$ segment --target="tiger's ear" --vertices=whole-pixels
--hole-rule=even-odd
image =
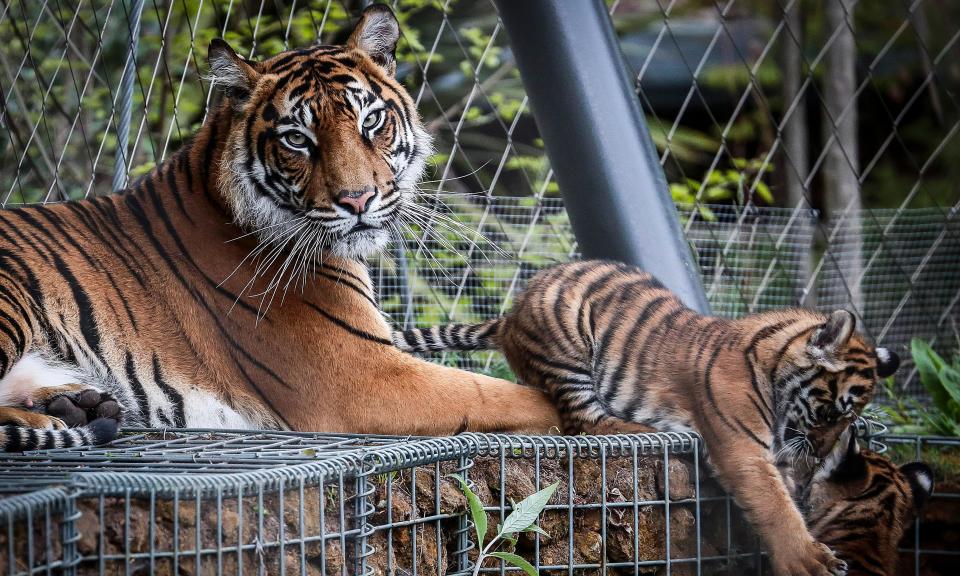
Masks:
[[[856,321],[854,316],[850,311],[840,309],[832,312],[827,321],[815,330],[808,341],[807,348],[808,353],[815,359],[831,359],[837,350],[848,342],[853,333]]]
[[[887,348],[881,347],[876,348],[877,366],[877,373],[879,377],[884,378],[891,376],[896,372],[900,364],[900,359],[898,355]]]
[[[934,484],[934,478],[932,470],[925,464],[921,462],[911,462],[900,467],[900,471],[905,475],[910,483],[916,509],[921,510],[933,492]]]
[[[385,4],[373,4],[365,9],[346,43],[347,47],[364,51],[370,58],[392,76],[396,71],[395,51],[400,35],[399,23],[391,9]]]
[[[255,68],[255,64],[243,58],[236,53],[229,44],[220,38],[211,40],[208,50],[208,58],[212,80],[237,104],[241,104],[248,99],[260,76]]]

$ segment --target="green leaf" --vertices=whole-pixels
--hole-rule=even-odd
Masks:
[[[556,482],[547,487],[526,498],[514,506],[514,510],[505,520],[501,533],[512,533],[521,531],[532,525],[546,505],[548,501],[557,489],[559,482]]]
[[[525,532],[534,532],[539,534],[549,539],[551,535],[537,525],[536,524],[533,524],[522,531]]]
[[[506,552],[493,552],[488,555],[500,559],[522,569],[528,576],[539,576],[539,573],[536,568],[527,561],[518,555]]]
[[[756,192],[758,196],[766,202],[772,204],[774,200],[773,195],[769,188],[763,181],[757,183]]]
[[[960,371],[956,370],[945,362],[939,373],[940,382],[943,388],[950,396],[957,407],[960,407]]]
[[[471,513],[472,521],[474,522],[478,540],[478,548],[483,549],[485,536],[487,531],[488,521],[486,513],[483,509],[483,506],[476,494],[470,489],[466,481],[459,475],[454,474],[449,476],[458,481],[467,499]]]
[[[930,394],[935,405],[942,413],[951,413],[950,396],[942,385],[939,376],[940,371],[944,364],[942,358],[925,342],[914,337],[911,341],[911,354],[920,375],[921,382]]]

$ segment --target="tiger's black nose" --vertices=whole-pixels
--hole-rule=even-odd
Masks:
[[[376,188],[372,186],[367,186],[362,189],[349,191],[345,189],[337,194],[337,204],[346,209],[352,214],[357,215],[364,213],[367,209],[371,200],[376,196]]]

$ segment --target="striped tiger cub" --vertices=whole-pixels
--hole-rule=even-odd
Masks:
[[[860,448],[855,435],[849,432],[849,438],[838,444],[816,472],[800,500],[811,533],[821,542],[828,546],[848,565],[848,576],[894,576],[897,572],[898,544],[933,492],[933,473],[928,466],[918,461],[899,466],[877,453]]]
[[[460,431],[547,430],[560,423],[554,406],[542,391],[412,358],[392,346],[389,326],[378,307],[365,258],[381,250],[406,223],[427,217],[430,209],[417,203],[417,186],[432,146],[410,95],[395,77],[400,25],[387,5],[367,6],[345,44],[288,50],[259,62],[243,58],[221,39],[212,40],[208,53],[212,79],[220,101],[186,145],[118,194],[0,211],[0,419],[7,451],[104,440],[111,427],[94,421],[108,417],[132,426],[219,428],[281,428],[311,431],[439,435]],[[59,428],[88,426],[69,433]]]
[[[854,331],[854,315],[842,310],[826,315],[803,309],[780,310],[734,320],[702,315],[690,310],[652,276],[634,267],[603,261],[585,261],[556,266],[536,274],[506,316],[476,325],[455,325],[393,333],[396,347],[408,351],[500,349],[521,381],[547,391],[557,405],[567,433],[666,430],[700,432],[709,451],[711,465],[723,487],[732,493],[767,543],[777,574],[842,574],[842,565],[826,547],[811,538],[780,469],[801,458],[826,456],[846,428],[872,396],[876,379],[894,373],[900,360],[886,349],[873,347]]]

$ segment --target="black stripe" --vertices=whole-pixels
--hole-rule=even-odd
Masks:
[[[324,277],[332,281],[336,284],[345,286],[351,289],[370,303],[376,308],[380,308],[378,304],[371,295],[366,292],[365,289],[358,286],[351,281],[343,277],[339,277],[321,270],[318,271],[320,276]]]
[[[72,253],[81,255],[86,260],[90,267],[105,274],[109,283],[117,294],[117,298],[108,301],[112,307],[112,300],[119,300],[124,307],[128,320],[136,330],[137,322],[127,300],[129,296],[121,290],[109,268],[105,268],[101,263],[90,255],[90,251],[79,244],[63,224],[62,220],[50,210],[38,209],[37,213],[42,216],[56,228],[61,238],[67,241],[73,249]],[[104,246],[111,246],[101,236]],[[65,246],[58,239],[58,243],[67,251]],[[68,202],[67,206],[72,205]]]
[[[589,372],[587,369],[567,364],[551,359],[545,357],[529,349],[525,352],[529,358],[544,366],[563,372],[578,374],[589,376]]]
[[[173,425],[181,428],[186,426],[185,419],[185,407],[182,395],[173,387],[166,382],[163,376],[161,366],[158,356],[155,351],[153,354],[153,361],[154,379],[157,385],[167,396],[173,406]]]
[[[424,341],[426,348],[430,351],[434,351],[442,349],[442,345],[437,342],[432,333],[432,329],[429,328],[421,330],[421,335]]]
[[[252,314],[258,315],[257,308],[244,301],[238,296],[230,292],[206,275],[201,267],[197,265],[187,247],[183,242],[168,214],[151,180],[146,180],[146,191],[152,202],[154,211],[160,218],[169,236],[174,242],[182,255],[192,267],[202,275],[211,289],[227,298]]]
[[[18,308],[12,312],[19,313],[16,315],[0,310],[0,319],[6,320],[9,327],[13,332],[4,329],[5,334],[13,341],[16,347],[20,349],[25,348],[26,344],[26,335],[21,325],[21,321],[30,321],[25,316],[24,311],[18,303],[9,302]],[[0,295],[0,299],[6,300],[6,296]],[[3,323],[0,323],[0,329],[3,329]]]
[[[47,449],[54,448],[58,447],[58,437],[57,433],[53,430],[45,430],[43,445],[42,449]]]
[[[391,340],[363,331],[334,316],[322,308],[310,302],[305,302],[308,306],[316,311],[333,323],[353,335],[369,341],[393,347],[393,344]]]
[[[100,241],[100,245],[111,251],[117,259],[142,287],[145,287],[145,281],[139,270],[143,264],[136,261],[126,248],[123,241],[116,235],[113,226],[109,226],[101,216],[99,207],[96,203],[71,202],[65,204],[85,225],[89,233]]]
[[[633,323],[626,337],[626,341],[631,345],[635,345],[644,349],[646,342],[640,343],[636,342],[640,332],[647,327],[647,322],[651,315],[664,304],[674,300],[673,295],[662,295],[647,302],[639,315]],[[602,400],[605,405],[609,405],[621,385],[624,374],[628,367],[628,363],[625,358],[615,359],[610,363],[616,366],[614,373],[605,389]],[[628,406],[625,415],[628,418],[632,416],[632,410],[641,405],[644,396],[641,386],[636,386],[634,398]],[[596,358],[596,361],[600,362],[603,378],[597,377],[597,384],[602,387],[608,381],[605,372],[605,363],[602,358]],[[638,364],[636,368],[639,373],[644,373],[646,367]],[[624,353],[627,351],[618,351]]]
[[[183,196],[179,189],[176,179],[177,170],[184,164],[184,156],[179,154],[168,164],[162,165],[161,170],[165,169],[167,178],[168,192],[172,196],[180,211],[187,219],[191,224],[195,224],[190,214],[186,209],[183,202]],[[190,171],[188,165],[184,171],[189,177]],[[188,185],[188,189],[192,187]]]
[[[91,300],[79,281],[73,274],[68,265],[55,253],[51,253],[55,266],[70,288],[74,300],[78,307],[79,323],[82,336],[93,353],[103,364],[107,365],[103,358],[100,333],[96,320],[94,307]]]
[[[778,367],[780,358],[782,358],[785,353],[795,341],[809,333],[819,326],[813,326],[799,332],[790,338],[783,344],[774,357],[777,360],[774,364],[769,375],[769,379],[771,383],[776,383],[776,371]]]
[[[10,425],[5,425],[3,428],[3,432],[6,439],[4,446],[4,451],[15,452],[19,451],[20,445],[19,434],[17,433],[16,426]]]
[[[750,340],[744,352],[744,358],[750,371],[751,385],[755,393],[762,403],[765,409],[760,412],[769,429],[771,420],[767,417],[768,412],[772,417],[773,409],[766,397],[760,389],[757,373],[755,358],[757,360],[756,350],[760,343],[764,340],[778,333],[782,330],[795,324],[796,320],[785,320],[765,327],[757,332]],[[774,358],[774,366],[778,365],[782,352]],[[771,378],[770,385],[774,382]]]
[[[125,369],[128,382],[137,401],[138,405],[138,411],[145,425],[149,425],[150,421],[150,409],[148,399],[144,387],[137,377],[132,353],[128,350],[126,354]]]
[[[240,353],[243,358],[269,375],[286,388],[291,387],[271,370],[254,357],[244,348],[240,344],[224,326],[220,318],[190,283],[185,280],[169,254],[152,232],[152,225],[138,199],[132,194],[126,194],[125,199],[127,206],[158,254],[165,262],[173,275],[180,283],[204,309],[216,325],[222,337],[231,345],[232,349]],[[270,400],[260,389],[256,382],[238,362],[237,367],[248,383],[257,393],[260,398],[288,428],[292,428],[288,422],[283,418]]]
[[[754,432],[738,420],[736,422],[737,426],[733,425],[721,409],[714,395],[711,375],[713,367],[722,349],[718,344],[714,349],[703,372],[704,374],[704,382],[708,400],[714,412],[720,419],[723,423],[732,429],[738,428],[746,434],[754,441],[765,449],[769,451],[769,445],[756,436]]]
[[[416,339],[416,335],[420,331],[417,329],[412,329],[402,332],[405,341],[411,350],[421,352],[418,343]]]
[[[167,427],[173,427],[173,423],[171,421],[163,412],[159,406],[155,410],[155,415],[156,419],[162,426]]]

